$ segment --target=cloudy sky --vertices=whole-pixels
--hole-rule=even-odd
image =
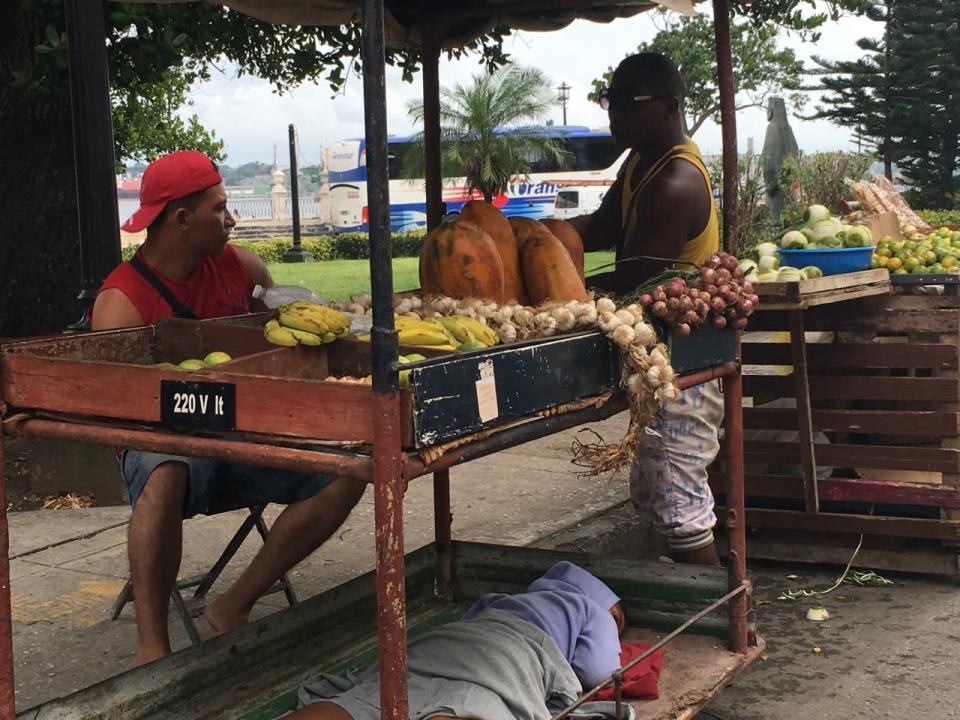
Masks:
[[[276,95],[267,82],[248,77],[239,78],[228,68],[192,91],[193,109],[203,123],[225,140],[229,166],[252,161],[272,162],[275,144],[284,165],[288,123],[297,125],[301,166],[321,161],[324,144],[363,135],[362,80],[352,76],[343,91],[334,97],[327,85],[305,85],[283,96]],[[572,89],[567,111],[568,124],[606,127],[606,113],[585,98],[593,80],[657,32],[652,12],[602,25],[580,20],[555,33],[516,33],[505,41],[505,49],[516,63],[537,66],[546,72],[556,86],[565,81]],[[861,53],[855,44],[857,38],[880,35],[881,26],[866,19],[844,18],[825,27],[820,41],[815,46],[785,33],[780,43],[794,48],[802,59],[814,54],[832,59],[854,59]],[[420,97],[420,76],[412,83],[402,82],[399,72],[387,67],[388,126],[390,134],[407,134],[415,129],[404,111],[409,100]],[[851,148],[849,131],[824,122],[791,120],[800,148],[808,152]],[[738,112],[738,137],[741,150],[746,150],[748,138],[753,138],[756,149],[762,147],[766,118],[763,110],[753,109]],[[441,61],[440,80],[443,86],[466,81],[479,70],[475,57],[459,61]],[[706,154],[721,152],[720,128],[707,122],[694,137]],[[559,105],[553,115],[554,123],[562,121]]]

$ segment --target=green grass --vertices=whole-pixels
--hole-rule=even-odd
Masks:
[[[268,266],[272,276],[278,284],[304,285],[322,297],[332,300],[346,300],[350,295],[370,290],[370,268],[368,260],[334,260],[323,262],[296,264],[273,263]],[[396,292],[419,288],[418,268],[418,258],[394,258],[393,263],[393,285]],[[614,253],[609,251],[587,253],[585,260],[585,268],[587,273],[596,268],[613,262]]]

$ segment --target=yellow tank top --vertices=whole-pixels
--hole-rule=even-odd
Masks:
[[[713,192],[710,177],[697,146],[691,140],[686,144],[673,146],[651,166],[636,185],[632,185],[632,176],[641,158],[639,152],[632,150],[623,167],[622,220],[624,242],[631,234],[637,222],[637,199],[639,194],[660,171],[672,160],[678,158],[691,163],[701,172],[710,197],[710,209],[707,222],[702,231],[683,245],[678,260],[700,266],[705,262],[708,257],[719,249],[719,222],[713,198]],[[666,209],[665,211],[682,211],[684,209]]]

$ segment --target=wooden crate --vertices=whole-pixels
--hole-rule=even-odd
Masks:
[[[262,317],[211,321],[164,319],[155,327],[51,337],[0,345],[0,396],[13,410],[22,409],[132,422],[178,430],[210,429],[311,439],[371,443],[376,423],[372,408],[371,385],[330,381],[343,376],[363,377],[370,373],[370,343],[345,339],[319,347],[278,348],[263,340]],[[401,348],[401,353],[418,352],[432,357],[409,366],[411,389],[401,389],[401,440],[404,447],[422,447],[502,425],[584,398],[607,395],[619,386],[619,364],[608,340],[599,332],[587,332],[463,353],[447,353],[418,348]],[[204,393],[223,391],[235,400],[235,417],[226,425],[203,425],[190,418],[180,425],[170,423],[169,399],[170,383],[186,383]],[[203,357],[215,349],[229,353],[234,360],[195,372],[157,367],[156,363]]]
[[[747,523],[769,534],[787,530],[818,534],[847,533],[922,539],[953,547],[960,538],[960,396],[958,345],[960,338],[960,297],[955,286],[942,295],[922,295],[907,287],[875,296],[856,295],[856,299],[809,306],[768,309],[751,317],[751,330],[776,333],[751,343],[748,335],[742,346],[743,363],[754,373],[744,376],[744,397],[752,399],[752,406],[744,408]],[[832,334],[833,342],[804,345],[812,431],[826,436],[830,444],[808,444],[802,429],[801,410],[769,401],[797,397],[797,356],[791,342],[775,342],[798,328]],[[816,481],[819,511],[813,507],[802,477],[804,458],[814,454],[816,466],[834,468],[830,476]],[[725,489],[719,468],[710,474],[714,490],[722,499]],[[792,366],[792,374],[763,373],[775,366]],[[802,324],[796,325],[796,312],[802,312]]]
[[[882,269],[847,273],[800,281],[790,281],[758,282],[753,284],[755,293],[760,297],[761,307],[771,307],[800,304],[804,307],[811,307],[828,303],[835,303],[840,299],[847,300],[889,293],[891,285],[889,271]]]

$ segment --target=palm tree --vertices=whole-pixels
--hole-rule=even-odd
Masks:
[[[442,169],[444,177],[465,177],[468,192],[479,191],[489,203],[497,194],[504,193],[512,179],[530,173],[530,160],[536,159],[560,162],[569,154],[557,140],[534,133],[534,123],[544,117],[556,100],[547,78],[539,69],[508,65],[490,74],[474,75],[469,86],[457,85],[452,89],[440,88],[440,105]],[[404,174],[410,177],[423,177],[423,146],[421,133],[403,159]],[[408,106],[408,113],[416,122],[423,123],[423,101],[412,101]]]

